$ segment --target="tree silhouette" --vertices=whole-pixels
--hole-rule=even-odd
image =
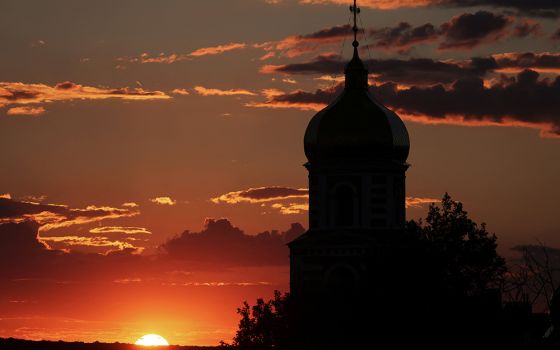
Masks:
[[[245,301],[242,307],[237,310],[238,314],[242,317],[239,323],[239,328],[231,345],[221,341],[221,346],[226,349],[258,350],[281,349],[287,349],[287,344],[289,337],[288,331],[289,297],[288,293],[282,295],[279,291],[275,291],[273,300],[265,301],[261,298],[257,299],[256,305],[251,306]]]
[[[497,254],[497,239],[495,235],[488,232],[484,223],[479,225],[471,219],[463,208],[462,202],[453,201],[449,194],[445,193],[439,206],[431,203],[426,220],[408,221],[407,232],[418,241],[420,254],[423,254],[423,262],[429,266],[422,266],[421,278],[432,283],[432,287],[448,293],[463,295],[473,295],[484,291],[490,287],[496,287],[500,278],[506,270],[505,265],[505,260]]]

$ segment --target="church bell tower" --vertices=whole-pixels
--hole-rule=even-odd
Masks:
[[[331,325],[341,321],[352,306],[348,303],[366,297],[381,296],[388,293],[383,286],[389,283],[386,266],[395,266],[391,261],[398,253],[398,237],[403,233],[405,225],[405,172],[409,166],[406,162],[409,151],[409,136],[403,121],[370,94],[368,87],[368,71],[359,56],[358,47],[356,19],[359,9],[355,4],[350,8],[354,15],[354,26],[353,57],[345,67],[345,86],[341,94],[330,104],[311,119],[304,136],[304,149],[308,161],[305,165],[309,173],[309,231],[289,244],[291,264],[290,279],[291,294],[297,301],[306,323],[315,322],[312,318],[321,313],[324,303],[338,309],[337,320],[326,321],[336,313],[326,314],[319,321]]]

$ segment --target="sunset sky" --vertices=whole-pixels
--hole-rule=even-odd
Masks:
[[[304,167],[303,136],[308,120],[340,91],[343,65],[351,53],[349,0],[233,0],[211,1],[165,0],[78,1],[68,0],[21,0],[0,2],[0,305],[0,337],[36,339],[133,342],[146,333],[162,334],[172,344],[216,345],[220,339],[230,341],[237,325],[236,309],[245,300],[271,296],[274,289],[287,291],[289,279],[287,242],[307,228],[307,173]],[[423,217],[429,204],[448,192],[463,204],[472,217],[497,235],[501,254],[510,257],[512,246],[540,241],[560,249],[560,155],[560,2],[556,0],[360,0],[361,56],[369,68],[372,93],[404,119],[411,137],[410,168],[407,173],[408,219]]]

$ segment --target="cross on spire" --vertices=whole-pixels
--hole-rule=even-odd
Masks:
[[[354,18],[353,24],[354,40],[352,44],[355,48],[358,47],[359,44],[357,40],[358,27],[357,26],[357,16],[360,12],[360,8],[356,6],[356,0],[352,1],[354,2],[353,6],[350,6],[350,10],[353,14],[353,20]]]

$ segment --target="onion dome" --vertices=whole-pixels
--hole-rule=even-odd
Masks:
[[[342,93],[329,105],[315,115],[311,120],[307,128],[304,139],[304,147],[306,156],[311,164],[327,162],[354,161],[376,161],[385,160],[405,163],[409,153],[410,144],[407,130],[403,122],[397,115],[375,99],[368,91],[368,72],[358,53],[358,41],[353,41],[354,50],[353,57],[345,67],[345,87]]]

